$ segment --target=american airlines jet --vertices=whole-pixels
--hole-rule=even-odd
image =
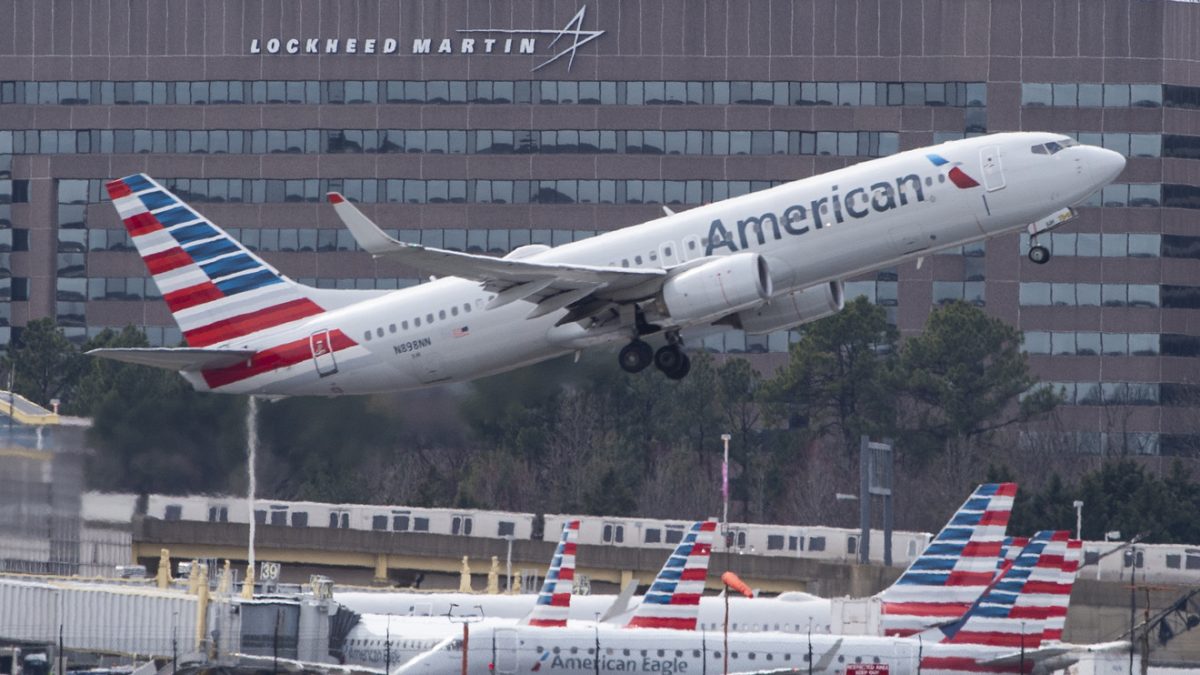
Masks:
[[[364,250],[439,278],[414,288],[385,292],[315,289],[288,279],[149,177],[139,174],[108,183],[108,192],[188,344],[186,348],[98,349],[92,355],[177,370],[198,390],[261,395],[338,395],[409,389],[481,377],[599,345],[623,344],[618,361],[625,371],[638,372],[653,364],[669,378],[684,378],[690,363],[681,346],[684,334],[738,327],[753,335],[791,328],[838,311],[843,304],[842,279],[1017,229],[1031,233],[1031,260],[1046,263],[1050,251],[1036,243],[1037,236],[1071,218],[1071,208],[1114,179],[1126,164],[1120,154],[1051,133],[1001,133],[912,150],[693,209],[560,247],[524,246],[501,258],[431,248],[394,241],[337,193],[328,197]],[[660,334],[667,343],[655,351],[643,338]]]

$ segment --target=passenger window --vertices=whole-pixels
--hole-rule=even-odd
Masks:
[[[672,247],[668,246],[664,248],[664,256],[669,257],[672,255]]]
[[[387,517],[384,515],[376,515],[372,517],[372,530],[387,530]]]
[[[471,310],[471,305],[468,303],[464,303],[463,307],[465,312],[470,312]]]
[[[444,320],[446,319],[446,314],[445,310],[440,310],[438,314],[439,318],[439,319]]]
[[[307,527],[308,521],[308,514],[305,512],[293,512],[291,515],[291,523],[293,527]]]
[[[623,533],[624,530],[623,525],[617,525],[615,531],[615,539],[616,543],[623,543],[624,538]]]
[[[421,321],[420,317],[416,317],[415,319],[414,317],[414,326],[416,327],[420,327],[421,325]]]
[[[401,326],[403,330],[408,330],[408,320],[403,320]]]
[[[389,324],[389,332],[393,334],[397,333],[397,327],[395,323],[391,323],[393,324]]]
[[[329,528],[338,528],[338,513],[331,513],[329,519]]]
[[[643,263],[642,257],[639,255],[634,257],[634,263],[637,265],[642,265]]]
[[[366,341],[370,341],[371,339],[371,333],[369,330],[364,333],[364,340]]]
[[[435,316],[431,313],[428,313],[425,318],[427,323],[432,324],[434,320],[433,316]]]
[[[459,311],[457,306],[452,306],[451,311],[452,316],[458,316]]]
[[[382,326],[376,329],[376,333],[378,337],[382,338],[384,335],[384,330]]]
[[[410,519],[408,515],[397,515],[393,517],[393,531],[404,532],[409,530]]]
[[[413,531],[428,532],[429,530],[429,519],[426,517],[415,517],[413,520]]]
[[[661,533],[659,529],[655,528],[648,528],[645,530],[644,539],[645,543],[661,543]]]

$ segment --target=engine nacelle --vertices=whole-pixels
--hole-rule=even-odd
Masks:
[[[664,283],[661,293],[661,302],[669,317],[680,323],[695,323],[708,321],[761,304],[771,296],[773,288],[767,260],[757,253],[744,252],[718,258],[693,268],[681,272]]]
[[[763,334],[787,329],[834,314],[844,307],[844,284],[840,281],[833,281],[786,294],[773,298],[769,304],[742,311],[737,314],[733,323],[749,334]]]

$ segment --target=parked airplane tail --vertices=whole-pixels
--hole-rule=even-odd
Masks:
[[[580,520],[571,520],[564,524],[562,534],[534,607],[527,619],[528,625],[550,627],[562,627],[567,625],[574,579],[576,548],[580,524]]]
[[[627,625],[631,627],[666,628],[694,630],[698,622],[700,597],[704,591],[713,541],[717,523],[713,521],[702,521],[693,524],[673,552],[646,593]]]
[[[886,635],[900,636],[911,635],[933,626],[958,618],[975,602],[994,579],[1017,486],[1013,483],[992,483],[979,486],[896,582],[879,594],[882,610],[881,622]]]
[[[1029,542],[1029,537],[1005,537],[1002,544],[1000,554],[997,560],[995,576],[997,580],[1017,558],[1022,550]]]
[[[921,671],[932,675],[969,672],[1014,673],[1031,672],[1040,661],[1063,657],[1063,648],[1047,644],[1049,631],[1058,616],[1065,617],[1074,578],[1073,550],[1083,550],[1072,546],[1067,531],[1044,531],[1036,534],[1000,578],[964,615],[960,621],[941,630],[945,637],[942,644],[921,659]]]
[[[189,346],[195,348],[206,348],[220,345],[319,314],[330,307],[313,300],[318,291],[290,280],[160,184],[144,174],[137,174],[107,183],[107,190],[135,245]]]

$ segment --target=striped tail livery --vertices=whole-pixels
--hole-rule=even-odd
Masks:
[[[897,581],[878,596],[882,607],[882,627],[885,635],[898,636],[911,635],[962,616],[981,595],[995,577],[1007,526],[1017,488],[1015,483],[981,484]]]
[[[563,627],[567,625],[574,579],[576,550],[580,524],[580,520],[571,520],[564,524],[563,531],[535,604],[527,620],[528,625],[547,627]]]
[[[321,375],[336,373],[335,354],[354,348],[357,344],[339,329],[326,327],[322,330],[301,330],[326,312],[367,298],[362,292],[313,289],[292,281],[147,175],[137,174],[109,182],[106,187],[115,207],[189,347],[185,348],[101,349],[90,353],[118,360],[179,370],[198,390],[251,392],[268,381],[298,375],[286,372],[289,366],[315,364]]]
[[[698,623],[700,597],[704,591],[713,541],[717,524],[714,520],[694,523],[663,566],[628,623],[628,627],[657,628],[668,628],[694,631]]]
[[[972,672],[1001,673],[1032,672],[1039,661],[1061,657],[1063,650],[1056,647],[1044,648],[1055,634],[1062,635],[1060,618],[1065,619],[1075,574],[1074,551],[1082,549],[1071,542],[1067,531],[1044,531],[1036,534],[1002,575],[967,612],[960,621],[943,629],[945,639],[921,659],[921,672],[935,675]]]

